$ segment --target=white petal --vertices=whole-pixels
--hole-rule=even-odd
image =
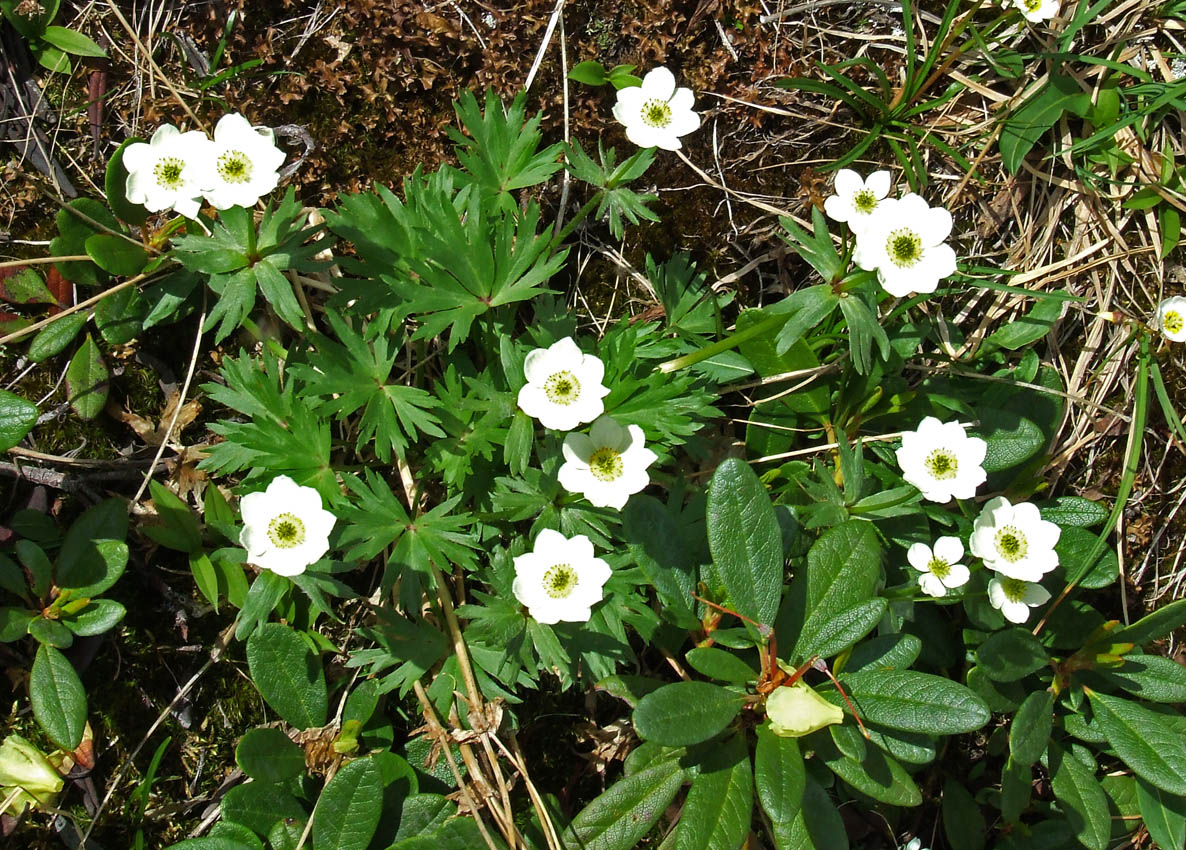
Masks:
[[[932,549],[924,543],[916,542],[911,545],[907,551],[907,560],[913,568],[921,572],[926,573],[930,573],[930,562],[932,559]]]
[[[965,550],[962,542],[959,538],[951,536],[944,536],[937,539],[934,545],[934,553],[936,557],[951,565],[958,563],[962,559]]]
[[[855,212],[850,201],[838,195],[833,195],[828,197],[824,201],[824,210],[827,216],[833,220],[839,222],[847,222],[853,217]]]
[[[842,197],[850,198],[857,193],[864,189],[865,185],[864,181],[856,171],[849,169],[840,169],[835,175],[834,185],[836,193]]]
[[[950,565],[950,572],[942,581],[945,586],[952,589],[960,587],[967,583],[970,577],[970,571],[965,565],[956,563]]]
[[[938,280],[949,276],[958,270],[957,259],[954,250],[945,243],[931,247],[925,251],[924,260],[928,274],[934,275]]]
[[[567,434],[562,445],[562,452],[566,461],[587,469],[589,460],[595,450],[596,446],[589,436],[578,432],[572,432]]]
[[[947,238],[951,231],[953,223],[952,217],[949,211],[942,207],[932,207],[921,217],[918,223],[919,230],[925,246],[933,246],[943,242]]]
[[[701,119],[698,113],[690,111],[674,111],[669,125],[665,129],[670,133],[677,137],[683,136],[691,133],[697,130],[701,124]]]
[[[919,585],[923,592],[930,596],[938,598],[946,596],[947,590],[942,581],[935,576],[929,573],[925,573],[919,576]]]
[[[999,579],[993,578],[988,582],[988,596],[991,605],[997,609],[1001,609],[1003,605],[1008,604],[1008,599],[1004,591],[1003,585]]]
[[[884,199],[888,194],[891,187],[892,178],[890,172],[885,170],[880,170],[872,173],[865,181],[864,185],[865,189],[871,191],[878,200]]]
[[[1001,612],[1007,620],[1017,624],[1024,623],[1028,620],[1031,612],[1029,607],[1023,602],[1016,602],[1006,601],[1000,608]]]
[[[641,88],[645,99],[656,99],[666,102],[671,100],[676,90],[676,82],[673,73],[664,66],[659,66],[647,73],[643,80]]]
[[[550,375],[552,371],[548,366],[548,358],[549,354],[547,349],[537,348],[527,354],[524,363],[524,374],[527,381],[531,383],[542,384]]]
[[[668,104],[674,114],[689,112],[693,111],[695,97],[693,91],[689,88],[685,87],[681,87],[676,89]]]
[[[629,433],[618,422],[608,415],[602,415],[595,420],[590,428],[589,439],[595,448],[609,447],[621,452],[621,446],[629,441]]]
[[[587,466],[580,465],[570,462],[562,465],[557,474],[558,481],[567,492],[578,494],[583,493],[589,481],[594,480]]]
[[[617,91],[617,98],[614,110],[615,117],[623,123],[628,123],[620,116],[638,116],[646,99],[641,86],[630,86]]]
[[[1027,587],[1022,600],[1025,604],[1032,607],[1042,605],[1050,600],[1051,594],[1042,585],[1034,583]]]
[[[583,354],[579,365],[576,370],[577,376],[581,383],[583,391],[596,386],[600,386],[603,380],[605,368],[603,362],[597,357],[593,355]]]

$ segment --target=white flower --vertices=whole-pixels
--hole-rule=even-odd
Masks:
[[[657,147],[673,151],[682,147],[679,137],[692,132],[700,126],[700,116],[692,110],[694,103],[694,95],[690,88],[677,88],[674,76],[667,68],[661,66],[652,70],[644,77],[641,86],[632,86],[618,90],[616,103],[613,109],[614,118],[625,126],[626,134],[630,141],[642,148]]]
[[[595,356],[582,353],[571,337],[567,337],[544,349],[535,349],[526,356],[524,371],[528,383],[520,389],[517,399],[518,406],[527,414],[539,420],[545,427],[567,432],[582,424],[591,422],[603,413],[604,407],[602,399],[611,391],[600,383],[604,376],[604,364]]]
[[[916,431],[902,433],[902,447],[896,450],[896,457],[906,481],[917,487],[927,500],[944,503],[952,498],[965,499],[972,498],[978,486],[986,480],[986,474],[982,467],[988,445],[982,439],[968,436],[958,422],[941,423],[936,417],[928,416],[921,421]]]
[[[1186,341],[1186,297],[1174,296],[1163,300],[1158,307],[1155,319],[1155,326],[1170,340],[1176,342]]]
[[[864,229],[882,200],[887,197],[891,184],[891,173],[883,170],[874,172],[863,180],[858,173],[849,169],[842,169],[837,172],[834,184],[836,193],[824,200],[824,209],[828,216],[835,221],[847,223],[854,234]]]
[[[554,624],[560,621],[585,622],[591,617],[591,606],[603,599],[603,586],[613,572],[605,561],[595,556],[592,542],[585,535],[576,535],[570,539],[551,529],[544,529],[536,538],[533,551],[514,558],[515,577],[512,590],[519,602],[528,608],[531,616],[540,623]]]
[[[181,132],[174,126],[165,123],[155,131],[149,143],[134,143],[125,148],[122,160],[128,174],[124,190],[130,203],[143,205],[150,213],[173,209],[188,218],[196,218],[200,207],[199,200],[209,171],[212,151],[210,140],[200,131]]]
[[[956,272],[956,258],[953,249],[944,242],[952,229],[952,217],[945,208],[928,206],[925,200],[916,194],[910,193],[899,199],[888,198],[879,202],[864,228],[856,232],[857,240],[854,259],[861,268],[868,271],[876,270],[881,284],[889,294],[900,297],[916,293],[934,292],[940,279]]]
[[[1000,610],[1007,620],[1014,623],[1025,623],[1030,615],[1030,609],[1045,604],[1051,597],[1050,593],[1039,584],[1008,577],[997,577],[990,580],[988,586],[988,594],[991,605]]]
[[[289,477],[280,475],[271,482],[265,491],[248,494],[242,498],[240,506],[244,526],[240,535],[240,544],[246,548],[249,562],[284,576],[293,576],[304,572],[307,566],[319,560],[329,548],[328,536],[336,521],[335,515],[323,509],[321,496],[314,488],[298,485]]]
[[[1041,519],[1039,509],[1029,502],[1014,506],[1003,496],[987,502],[974,523],[970,544],[972,554],[983,559],[986,566],[1010,578],[1033,583],[1059,565],[1059,558],[1054,549],[1062,530],[1054,523]]]
[[[643,432],[639,426],[632,424],[624,428],[609,415],[598,417],[587,434],[571,433],[566,436],[562,448],[565,461],[559,471],[559,482],[570,492],[583,494],[593,506],[622,509],[631,494],[639,492],[650,483],[646,469],[658,459],[656,453],[645,447]]]
[[[1011,5],[1021,11],[1024,17],[1031,22],[1041,22],[1052,18],[1057,15],[1060,9],[1060,0],[1006,0],[1006,5]]]
[[[926,848],[922,848],[921,843],[921,838],[915,837],[902,846],[901,850],[926,850]]]
[[[949,589],[959,588],[969,580],[970,573],[967,567],[959,562],[964,554],[964,546],[958,538],[949,536],[937,538],[933,548],[921,542],[912,544],[907,551],[907,558],[911,566],[920,572],[919,584],[923,592],[933,597],[944,597]]]
[[[205,195],[210,204],[220,210],[236,206],[251,207],[262,196],[272,191],[279,181],[278,171],[285,159],[285,154],[276,147],[272,130],[266,127],[253,127],[241,114],[229,113],[221,118],[215,128],[214,135],[211,166],[205,188]]]

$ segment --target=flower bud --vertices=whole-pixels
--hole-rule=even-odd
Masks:
[[[793,686],[777,688],[766,700],[766,709],[773,733],[783,737],[801,737],[830,725],[843,722],[844,716],[842,709],[825,700],[804,682],[800,681]]]
[[[0,746],[0,798],[6,799],[16,787],[27,793],[18,795],[10,806],[18,812],[30,803],[44,808],[53,807],[64,784],[63,779],[43,754],[27,740],[15,733],[7,737]]]

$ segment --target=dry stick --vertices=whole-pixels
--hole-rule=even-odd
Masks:
[[[539,815],[550,850],[563,850],[556,828],[544,803],[527,771],[526,761],[522,754],[518,744],[516,734],[511,730],[510,738],[513,755],[498,736],[494,736],[494,741],[502,750],[522,777],[531,800]]]
[[[541,44],[524,85],[524,92],[528,92],[537,73],[560,17],[565,0],[557,0],[556,4],[551,15]]]
[[[111,782],[106,793],[89,826],[78,846],[78,850],[85,850],[89,838],[129,766],[152,735],[180,702],[192,689],[203,675],[219,660],[229,644],[236,630],[239,620],[238,614],[235,619],[220,635],[205,664],[182,687],[167,707],[161,712],[137,745],[129,755]]]
[[[132,500],[132,504],[137,504],[147,488],[169,442],[185,404],[185,400],[194,375],[199,354],[204,325],[206,320],[206,289],[203,287],[203,304],[188,370],[171,420],[153,460]]]
[[[479,808],[471,796],[467,785],[461,775],[451,751],[451,743],[448,734],[439,721],[434,708],[422,685],[418,679],[413,686],[416,695],[421,704],[422,712],[429,726],[430,732],[436,740],[446,758],[464,801],[473,814],[478,827],[490,850],[498,850],[481,817]]]
[[[197,127],[207,132],[207,126],[197,117],[166,75],[161,70],[152,57],[151,53],[144,45],[135,31],[124,17],[118,7],[113,0],[107,0],[108,5],[133,42],[143,54],[150,67],[161,80]]]
[[[320,795],[317,802],[314,806],[314,809],[304,826],[296,846],[296,850],[301,850],[311,833],[317,806],[322,801]],[[343,757],[339,754],[327,771],[326,778],[326,787],[333,779],[341,765]]]
[[[39,264],[76,261],[85,261],[89,262],[93,259],[88,255],[68,255],[66,256],[58,256],[26,259],[0,262],[0,269]]]

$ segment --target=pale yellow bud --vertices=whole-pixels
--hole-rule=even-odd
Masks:
[[[12,794],[13,790],[18,788],[26,793],[18,795],[8,806],[16,813],[31,803],[43,808],[53,807],[64,784],[63,779],[44,755],[28,741],[19,735],[11,734],[0,745],[0,800],[7,800]]]
[[[793,686],[777,688],[766,700],[766,711],[774,734],[785,737],[801,737],[830,725],[843,722],[844,714],[839,707],[825,700],[804,682],[800,681]]]

